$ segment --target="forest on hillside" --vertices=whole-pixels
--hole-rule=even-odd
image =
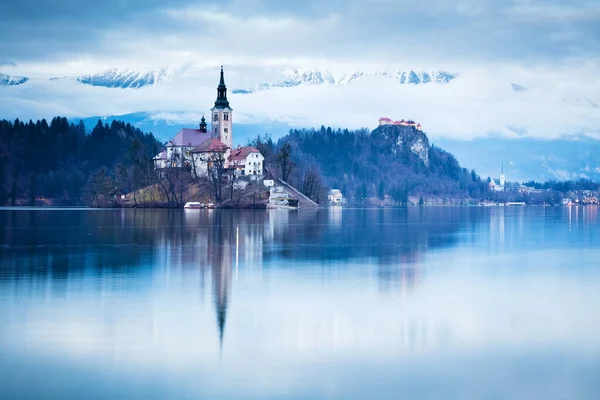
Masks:
[[[432,145],[429,149],[427,165],[421,158],[407,147],[393,152],[394,142],[384,135],[377,135],[366,129],[355,130],[326,128],[322,126],[320,129],[293,129],[287,135],[275,142],[268,136],[259,136],[250,143],[262,152],[268,165],[282,177],[317,202],[322,202],[329,188],[339,188],[352,203],[363,203],[369,198],[378,198],[382,201],[387,196],[392,198],[396,204],[406,204],[409,195],[458,196],[476,198],[484,198],[488,192],[487,180],[482,180],[475,171],[462,168],[453,155]]]
[[[118,121],[105,124],[100,121],[87,133],[82,121],[75,124],[62,117],[55,117],[49,123],[45,120],[24,122],[0,120],[0,205],[102,205],[116,193],[133,193],[131,206],[147,207],[160,206],[181,207],[187,197],[196,195],[186,193],[190,186],[207,185],[211,197],[218,201],[227,197],[233,198],[233,189],[222,195],[223,171],[219,170],[214,178],[204,182],[186,169],[170,169],[160,174],[154,169],[153,158],[164,146],[150,133],[145,133],[130,124]],[[276,142],[267,135],[257,136],[251,143],[265,156],[265,167],[317,202],[327,203],[327,191],[332,188],[340,189],[351,204],[360,204],[381,200],[398,205],[406,204],[409,196],[469,198],[477,200],[526,201],[527,197],[519,194],[489,191],[488,180],[480,178],[475,171],[462,168],[452,154],[430,144],[424,133],[406,128],[343,130],[322,127],[318,129],[294,129]],[[600,190],[600,183],[581,179],[576,181],[552,182],[527,182],[526,186],[543,189],[543,202],[560,202],[561,194],[573,190]],[[136,197],[137,192],[143,195],[141,199]],[[151,187],[156,190],[143,190]]]
[[[126,189],[134,179],[137,185],[144,185],[146,179],[152,179],[153,171],[153,157],[162,146],[151,133],[145,133],[129,124],[115,121],[109,125],[99,122],[88,134],[82,121],[77,124],[71,123],[65,118],[55,116],[48,125],[46,120],[24,122],[17,119],[13,122],[0,120],[0,205],[15,205],[21,203],[34,206],[47,198],[56,199],[54,204],[65,205],[92,204],[101,195],[108,195],[119,188]]]

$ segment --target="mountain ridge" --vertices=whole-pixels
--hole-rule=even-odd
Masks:
[[[2,73],[0,73],[0,86],[16,86],[21,85],[29,81],[30,78],[25,76],[10,75]]]
[[[303,69],[284,67],[248,68],[249,74],[244,66],[232,66],[233,77],[232,94],[248,94],[273,88],[294,87],[302,85],[321,85],[325,84],[340,85],[348,85],[370,77],[388,78],[395,81],[399,84],[442,84],[447,83],[457,78],[460,74],[434,70],[379,70],[368,72],[359,70],[336,73],[326,70],[307,68]],[[160,84],[168,77],[174,81],[191,79],[196,80],[201,80],[208,77],[203,69],[185,68],[176,68],[137,69],[133,68],[112,68],[76,75],[68,75],[52,76],[38,79],[53,81],[67,79],[72,79],[81,84],[99,87],[129,89],[137,89]],[[11,85],[22,84],[28,81],[29,77],[1,74],[5,86],[11,81]],[[236,76],[241,82],[236,82]]]
[[[76,80],[83,84],[111,88],[120,88],[125,89],[129,88],[138,89],[147,86],[151,86],[160,83],[164,78],[167,72],[165,68],[156,70],[142,71],[127,69],[118,70],[114,68],[105,70],[95,74],[85,74],[77,76]]]
[[[345,85],[353,83],[368,77],[382,77],[395,80],[400,84],[421,84],[434,83],[443,84],[457,78],[458,74],[454,74],[444,71],[414,71],[416,70],[390,72],[385,70],[373,72],[358,71],[349,73],[338,74],[334,74],[328,71],[312,70],[314,69],[300,70],[294,69],[283,79],[272,82],[267,82],[246,87],[233,89],[232,93],[237,94],[249,94],[257,91],[266,90],[274,88],[293,87],[305,84],[312,85],[321,85],[326,84],[341,85]]]

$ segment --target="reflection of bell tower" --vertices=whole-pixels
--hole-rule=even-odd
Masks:
[[[211,238],[208,248],[210,252],[209,256],[212,269],[212,278],[213,302],[215,306],[217,319],[217,325],[219,332],[219,341],[220,347],[222,347],[229,299],[231,289],[232,267],[232,244],[231,237],[232,231],[231,225],[223,222],[220,214],[216,214],[214,224],[214,230],[210,236]]]
[[[228,305],[231,286],[231,273],[232,267],[230,249],[228,245],[224,248],[220,248],[217,252],[220,253],[221,263],[219,264],[213,264],[212,268],[213,290],[213,301],[215,305],[217,317],[217,323],[219,331],[219,339],[220,347],[222,347]]]

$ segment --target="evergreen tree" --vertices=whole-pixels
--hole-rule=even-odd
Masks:
[[[12,122],[0,119],[0,205],[10,204],[15,206],[18,201],[33,205],[42,198],[53,198],[60,204],[80,204],[87,199],[95,197],[101,187],[106,191],[114,191],[114,187],[109,190],[106,184],[98,184],[97,174],[101,171],[104,176],[114,180],[116,174],[115,165],[120,164],[127,170],[133,170],[134,185],[130,188],[139,187],[144,183],[142,177],[154,171],[152,159],[161,146],[152,134],[145,134],[131,125],[116,121],[109,126],[99,121],[88,136],[83,121],[73,124],[63,117],[54,117],[49,124],[44,120],[24,123],[18,119]]]

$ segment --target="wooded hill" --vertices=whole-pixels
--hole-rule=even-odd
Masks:
[[[279,175],[317,202],[324,202],[328,188],[338,188],[353,203],[360,204],[373,197],[383,200],[388,196],[398,204],[405,204],[409,195],[457,196],[483,198],[488,190],[486,180],[482,180],[475,172],[462,168],[452,154],[430,145],[426,134],[413,127],[388,125],[379,127],[372,131],[366,129],[354,130],[324,128],[316,129],[294,129],[275,143],[267,136],[258,137],[250,142],[264,154],[267,162]]]
[[[86,132],[83,122],[75,124],[62,117],[54,117],[48,125],[46,120],[24,122],[0,120],[0,205],[47,204],[44,199],[52,199],[53,205],[101,205],[101,199],[110,198],[115,191],[149,196],[139,199],[132,195],[129,204],[133,206],[155,206],[182,207],[185,201],[195,200],[201,195],[214,200],[235,198],[233,189],[218,197],[209,182],[201,182],[188,171],[178,169],[157,175],[152,159],[163,147],[151,133],[145,133],[128,123],[114,121],[109,125],[99,121],[90,132]],[[264,135],[250,142],[265,156],[265,164],[277,175],[317,202],[323,204],[327,202],[327,191],[332,188],[340,189],[351,204],[365,204],[374,199],[405,205],[409,196],[430,196],[481,199],[508,199],[510,194],[490,192],[487,179],[482,179],[474,172],[461,167],[455,157],[430,143],[425,133],[409,126],[381,126],[372,131],[365,129],[354,130],[325,128],[315,129],[294,129],[276,142]],[[548,189],[549,193],[581,189],[598,190],[598,183],[581,180],[576,182],[528,182],[527,186]],[[560,200],[560,196],[551,197]]]
[[[87,134],[82,120],[78,124],[70,123],[66,118],[56,117],[49,124],[44,120],[24,122],[17,119],[13,122],[0,120],[0,205],[14,205],[20,202],[30,205],[38,204],[48,197],[55,200],[54,204],[67,205],[89,204],[101,193],[107,194],[121,186],[127,186],[127,181],[137,180],[140,185],[153,174],[152,158],[162,146],[152,134],[146,134],[131,125],[116,121],[109,125],[100,122]]]

